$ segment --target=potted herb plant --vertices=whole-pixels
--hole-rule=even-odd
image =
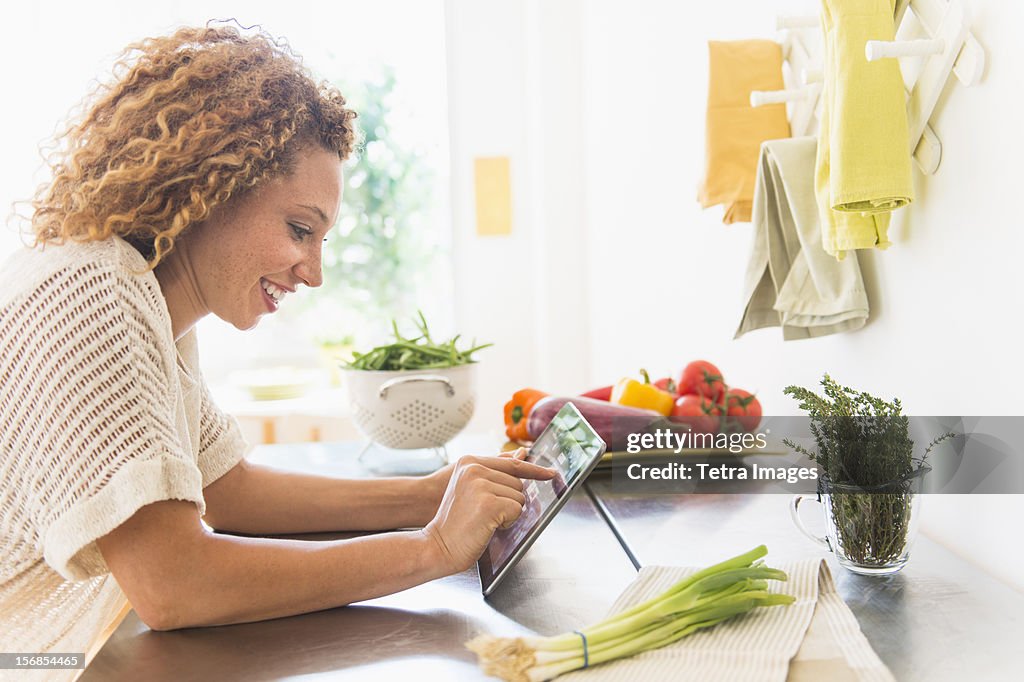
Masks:
[[[799,386],[788,386],[783,392],[799,401],[799,406],[810,417],[810,430],[817,447],[813,451],[786,438],[785,444],[818,464],[822,472],[818,485],[818,500],[824,507],[827,532],[824,538],[815,537],[803,527],[798,515],[799,506],[806,496],[795,496],[791,508],[794,520],[803,532],[835,553],[841,565],[855,572],[869,574],[884,574],[900,570],[907,562],[919,512],[921,483],[929,468],[926,462],[927,454],[938,444],[955,434],[945,433],[933,440],[919,457],[914,456],[914,443],[909,434],[909,417],[902,415],[902,406],[898,398],[889,402],[841,385],[825,374],[821,382],[825,396]]]

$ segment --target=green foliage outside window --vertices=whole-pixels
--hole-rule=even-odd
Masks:
[[[424,153],[392,133],[392,99],[396,81],[393,71],[384,70],[380,77],[353,85],[336,83],[358,115],[361,143],[357,154],[346,164],[344,193],[338,223],[329,234],[323,256],[324,285],[308,299],[307,310],[319,320],[317,335],[322,341],[338,341],[354,335],[373,334],[387,328],[390,319],[410,317],[418,307],[415,295],[420,283],[429,280],[441,250],[436,232],[428,223],[435,181]]]

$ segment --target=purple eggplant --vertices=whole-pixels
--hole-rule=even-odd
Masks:
[[[568,402],[572,402],[601,438],[607,443],[609,451],[620,451],[625,449],[627,435],[631,432],[642,431],[662,416],[654,411],[624,406],[597,399],[581,397],[547,396],[536,403],[530,412],[527,424],[527,429],[531,440],[536,440],[561,408]]]

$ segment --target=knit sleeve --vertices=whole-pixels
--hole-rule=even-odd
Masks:
[[[222,412],[213,399],[203,377],[199,357],[199,348],[197,332],[194,327],[176,342],[178,356],[185,369],[184,379],[187,383],[186,392],[186,406],[191,422],[198,424],[197,435],[193,434],[192,438],[198,457],[198,465],[202,475],[202,484],[204,488],[218,479],[238,463],[249,449],[236,419]]]
[[[240,461],[249,448],[243,437],[238,423],[236,419],[222,412],[214,402],[205,384],[200,384],[200,441],[198,463],[202,476],[202,484],[204,488],[212,483],[226,473]]]
[[[115,529],[145,505],[169,499],[192,501],[203,514],[202,477],[188,446],[182,442],[176,366],[168,319],[154,277],[125,273],[117,264],[98,260],[58,270],[9,311],[0,330],[4,346],[5,384],[1,390],[4,406],[13,408],[3,427],[12,429],[5,441],[14,451],[20,509],[42,548],[46,562],[67,579],[81,579],[108,572],[95,541]]]

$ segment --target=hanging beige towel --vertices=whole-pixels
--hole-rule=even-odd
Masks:
[[[817,161],[816,188],[823,226],[822,243],[826,251],[841,259],[847,250],[888,246],[889,212],[912,201],[913,197],[905,91],[898,60],[888,58],[869,63],[864,55],[867,40],[894,40],[894,0],[822,0],[822,18],[825,74]]]
[[[671,645],[560,677],[564,682],[589,682],[741,680],[745,682],[804,682],[808,680],[827,680],[891,682],[893,678],[860,631],[853,614],[837,594],[829,569],[823,561],[815,559],[777,566],[788,573],[789,581],[782,583],[771,582],[770,591],[793,595],[798,600],[789,606],[762,608],[711,629],[697,632]],[[638,576],[610,609],[611,616],[660,593],[676,582],[698,570],[678,567],[642,567]]]
[[[781,326],[786,340],[814,337],[860,329],[869,316],[869,306],[856,254],[840,262],[822,250],[819,214],[814,192],[815,140],[812,136],[769,141],[762,145],[753,209],[754,243],[745,281],[744,298],[747,304],[735,337],[763,327]]]
[[[750,221],[759,146],[764,140],[789,137],[790,132],[784,103],[751,108],[749,100],[752,90],[779,90],[784,88],[782,69],[782,50],[778,42],[767,40],[709,41],[709,83],[706,124],[705,172],[698,194],[698,199],[704,208],[719,204],[725,204],[724,223]]]

